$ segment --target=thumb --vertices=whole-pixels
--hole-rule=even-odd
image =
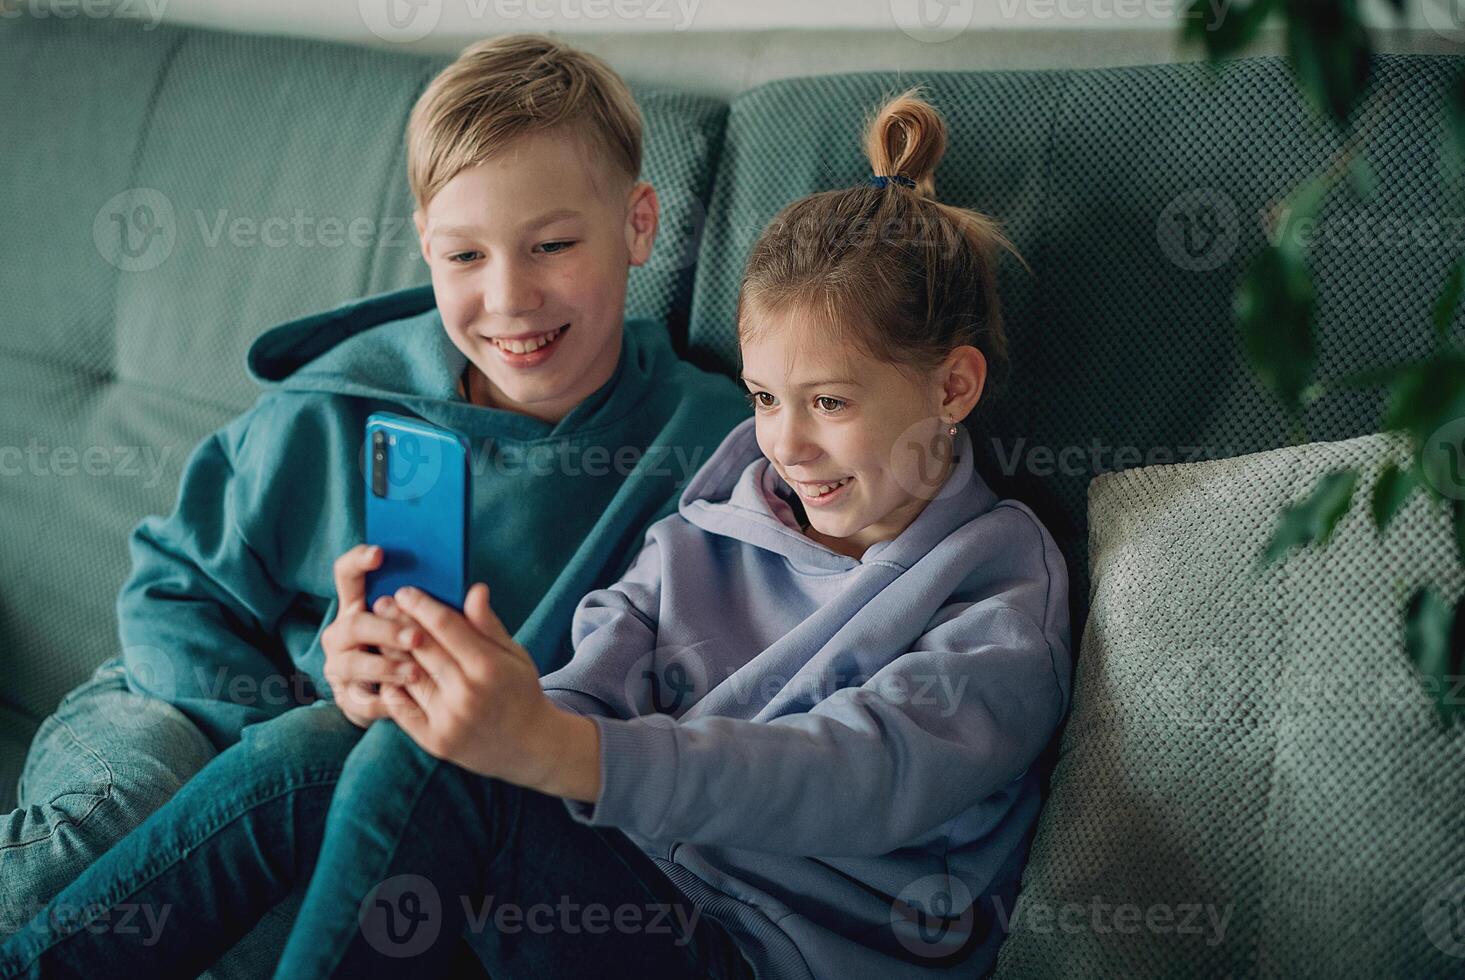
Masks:
[[[487,635],[491,631],[492,617],[488,599],[489,591],[485,583],[475,583],[469,590],[465,598],[464,609],[465,616],[473,627],[481,634]]]

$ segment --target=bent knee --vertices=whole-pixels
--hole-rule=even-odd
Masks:
[[[389,719],[375,721],[366,729],[354,751],[350,755],[342,775],[338,793],[349,794],[360,789],[372,793],[386,780],[395,785],[404,784],[414,773],[425,777],[441,764],[419,746],[397,723]]]
[[[57,711],[42,722],[30,746],[18,785],[21,805],[46,804],[68,798],[125,796],[131,804],[150,813],[211,760],[215,750],[198,728],[170,703],[130,692],[120,678],[90,681],[64,699]]]
[[[251,768],[265,771],[328,772],[338,773],[361,739],[363,731],[355,725],[333,704],[323,701],[307,706],[293,708],[268,721],[248,726],[242,732],[240,744],[231,748],[228,752],[239,754]]]

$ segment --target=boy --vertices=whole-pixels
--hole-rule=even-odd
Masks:
[[[389,678],[394,661],[357,650],[328,673],[322,640],[328,626],[359,639],[392,626],[360,603],[369,554],[362,546],[365,418],[377,409],[412,414],[466,435],[473,450],[471,580],[493,583],[496,612],[546,673],[568,659],[570,617],[582,595],[613,580],[634,556],[648,525],[675,508],[678,489],[749,409],[733,382],[676,360],[661,323],[623,320],[628,268],[648,261],[657,228],[656,192],[640,180],[641,118],[624,84],[602,61],[545,37],[517,36],[476,43],[431,82],[408,123],[408,174],[417,205],[414,219],[433,284],[374,297],[268,331],[249,350],[249,373],[267,389],[254,407],[197,446],[186,466],[173,515],[141,521],[130,541],[134,567],[117,600],[123,655],[105,664],[41,727],[21,784],[23,807],[3,823],[0,928],[9,933],[251,726],[330,695],[359,727],[385,716],[373,684]]]

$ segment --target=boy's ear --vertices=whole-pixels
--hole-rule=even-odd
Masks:
[[[424,260],[430,264],[430,257],[427,239],[425,235],[426,221],[423,211],[419,208],[413,211],[412,218],[418,237],[420,250]]]
[[[634,266],[643,265],[650,257],[659,225],[659,200],[651,183],[640,181],[633,185],[629,194],[625,232],[630,264]]]

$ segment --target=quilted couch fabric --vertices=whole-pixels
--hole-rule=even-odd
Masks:
[[[808,193],[858,184],[870,175],[861,148],[861,122],[883,98],[919,83],[948,120],[951,140],[935,178],[939,198],[1000,219],[1034,274],[1006,255],[999,275],[1014,366],[1005,388],[969,421],[980,467],[996,490],[1033,505],[1070,559],[1075,630],[1081,629],[1087,592],[1085,489],[1095,473],[1142,465],[1230,457],[1287,443],[1286,418],[1243,360],[1232,319],[1232,298],[1243,270],[1264,242],[1263,211],[1332,161],[1340,140],[1305,104],[1282,59],[1265,57],[1226,62],[1218,73],[1202,62],[1104,69],[827,76],[770,83],[733,100],[697,278],[693,309],[693,355],[732,368],[737,362],[733,316],[742,268],[755,237],[784,204]],[[1431,307],[1465,238],[1455,201],[1438,168],[1443,99],[1460,58],[1378,55],[1360,115],[1363,146],[1378,180],[1374,199],[1361,203],[1342,185],[1329,193],[1312,250],[1322,377],[1421,354],[1427,349]],[[1365,391],[1329,396],[1311,407],[1307,419],[1313,439],[1343,439],[1376,430],[1381,398]],[[1429,231],[1435,221],[1433,246],[1369,243],[1368,236]]]
[[[13,808],[16,777],[36,723],[98,663],[117,652],[114,600],[127,570],[127,534],[143,515],[171,511],[183,462],[200,439],[253,403],[257,390],[244,373],[244,352],[258,334],[276,323],[373,293],[428,281],[411,224],[402,134],[411,105],[428,79],[452,59],[162,25],[148,32],[124,21],[0,19],[0,85],[15,96],[0,103],[1,158],[7,178],[0,185],[0,447],[6,447],[0,489],[4,536],[0,569],[0,811]],[[697,245],[727,107],[718,101],[677,93],[636,90],[647,123],[643,174],[659,188],[664,208],[660,237],[651,262],[631,273],[627,302],[630,315],[663,317],[684,340]],[[127,226],[131,248],[122,250],[117,221]]]
[[[1330,469],[1356,467],[1367,490],[1386,461],[1408,458],[1402,436],[1379,435],[1281,449],[1228,460],[1133,469],[1094,480],[1089,513],[1094,598],[1077,667],[1074,704],[997,975],[1001,977],[1439,977],[1460,975],[1465,939],[1454,919],[1465,902],[1465,725],[1442,728],[1403,650],[1403,598],[1426,583],[1455,596],[1465,584],[1444,510],[1417,493],[1379,540],[1362,494],[1328,546],[1295,551],[1282,564],[1256,570],[1280,507],[1305,495]],[[1136,906],[1125,923],[1114,916],[1119,905]]]

